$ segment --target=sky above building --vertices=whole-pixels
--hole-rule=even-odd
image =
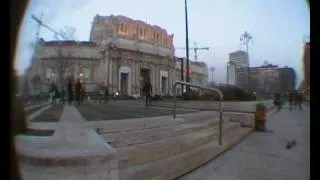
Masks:
[[[204,61],[210,67],[215,67],[214,77],[214,81],[221,83],[226,82],[226,65],[230,53],[237,50],[245,50],[245,46],[241,45],[240,40],[240,35],[247,31],[252,35],[253,41],[249,43],[250,66],[257,66],[262,65],[264,61],[281,66],[287,66],[292,67],[296,70],[299,82],[302,78],[302,70],[303,36],[310,34],[310,13],[305,0],[218,0],[188,0],[188,7],[189,29],[189,46],[193,47],[195,41],[199,47],[210,47],[210,51],[198,51],[198,61]],[[174,34],[174,43],[175,47],[181,48],[185,47],[185,27],[184,4],[183,0],[96,0],[31,0],[22,24],[16,58],[16,68],[21,74],[29,64],[33,52],[32,43],[35,42],[38,25],[31,17],[32,14],[39,16],[43,12],[43,22],[57,30],[63,29],[67,25],[75,28],[75,35],[76,39],[85,41],[89,40],[91,25],[94,16],[98,14],[103,16],[114,15],[123,15],[135,19],[141,20],[153,25],[157,25]],[[47,40],[55,40],[53,33],[44,28],[40,28],[40,36]],[[176,50],[176,56],[185,56],[185,50]],[[190,50],[190,59],[194,60],[194,52]]]

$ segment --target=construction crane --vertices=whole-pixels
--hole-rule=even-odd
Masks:
[[[196,63],[197,61],[197,54],[198,50],[209,50],[209,47],[198,47],[196,42],[194,42],[194,47],[193,48],[189,48],[189,50],[193,50],[194,52],[194,56]],[[184,50],[187,48],[174,48],[177,50]]]
[[[48,30],[54,33],[55,36],[60,36],[62,39],[67,40],[71,38],[66,37],[64,34],[60,33],[49,26],[43,23],[42,19],[41,21],[43,14],[41,14],[41,18],[38,18],[34,15],[33,14],[31,18],[37,22],[38,23],[37,38],[38,40],[39,36],[39,32],[42,25],[44,27]]]

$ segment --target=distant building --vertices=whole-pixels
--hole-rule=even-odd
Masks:
[[[282,93],[289,92],[294,90],[296,86],[296,74],[294,69],[289,67],[282,67],[284,68],[279,68],[280,82],[280,92]]]
[[[303,78],[304,85],[304,89],[309,88],[310,86],[310,42],[306,42],[304,46],[303,62],[303,66],[304,80]]]
[[[190,65],[189,75],[190,77],[190,83],[202,86],[206,86],[208,83],[208,74],[209,72],[208,67],[206,64],[206,63],[198,61],[197,62],[193,61],[189,61]],[[175,80],[177,81],[181,81],[181,60],[182,58],[175,57]],[[183,77],[184,81],[186,81],[186,72],[187,74],[186,67],[186,59],[182,59],[184,60],[184,64]],[[177,91],[177,93],[180,94],[181,92],[180,88],[178,86]]]
[[[240,51],[236,51],[229,54],[229,61],[234,64],[235,64],[236,68],[248,67],[249,65],[247,52],[243,51],[242,51],[238,50]]]
[[[280,79],[279,70],[278,66],[269,64],[267,65],[260,66],[258,67],[254,67],[250,68],[249,78],[250,82],[248,86],[248,68],[246,67],[241,68],[237,69],[237,87],[241,88],[242,89],[250,89],[251,92],[262,93],[275,93],[279,92],[281,88],[280,85]]]
[[[237,82],[237,72],[242,73],[243,76],[243,72],[242,71],[246,69],[243,69],[249,67],[248,57],[247,52],[238,50],[240,51],[236,51],[229,54],[229,61],[227,67],[227,84],[232,85],[238,85],[243,86],[245,85],[243,83],[247,84],[247,78],[240,77],[241,81],[240,79],[241,82]],[[246,82],[245,80],[246,78]],[[239,70],[240,69],[242,70]]]

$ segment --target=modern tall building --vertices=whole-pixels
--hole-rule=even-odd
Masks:
[[[75,42],[77,41],[46,41],[42,39],[38,41],[30,69],[29,76],[38,81],[42,90],[48,89],[53,80],[59,84],[66,84],[67,80],[81,79],[87,91],[96,91],[102,85],[107,85],[110,92],[120,91],[127,95],[140,96],[142,93],[142,86],[147,79],[150,79],[155,94],[172,94],[172,88],[176,79],[177,65],[173,43],[174,34],[169,34],[166,30],[158,26],[148,24],[139,20],[135,20],[124,16],[104,16],[96,15],[93,20],[89,41]],[[205,78],[200,81],[208,79],[206,73],[202,70],[203,64],[191,63],[191,71],[193,71],[192,81],[197,82],[199,78]]]
[[[234,85],[239,86],[239,83],[237,81],[237,75],[238,71],[243,71],[245,67],[249,67],[248,57],[247,52],[238,50],[240,51],[236,51],[229,54],[229,61],[227,64],[227,84],[230,85]],[[242,84],[244,81],[244,80],[240,82],[241,86]],[[243,70],[238,70],[241,68]],[[246,83],[247,85],[247,82]]]

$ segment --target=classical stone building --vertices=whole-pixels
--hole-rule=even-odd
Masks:
[[[181,71],[175,56],[174,57],[173,34],[169,34],[163,29],[157,26],[150,25],[138,20],[134,20],[123,16],[102,16],[96,15],[92,23],[92,27],[90,35],[90,40],[86,42],[66,41],[45,41],[41,38],[37,44],[34,56],[31,65],[31,76],[37,76],[42,85],[41,89],[48,89],[50,83],[54,81],[61,85],[65,85],[68,78],[75,79],[79,78],[84,84],[87,91],[96,91],[101,84],[109,86],[109,92],[121,91],[125,94],[138,96],[142,94],[142,87],[144,82],[149,78],[153,86],[153,94],[172,94],[172,88],[175,81],[177,73]],[[199,62],[197,66],[191,63],[191,69],[194,73],[192,82],[203,82],[207,81],[207,71],[203,70],[207,65]]]

